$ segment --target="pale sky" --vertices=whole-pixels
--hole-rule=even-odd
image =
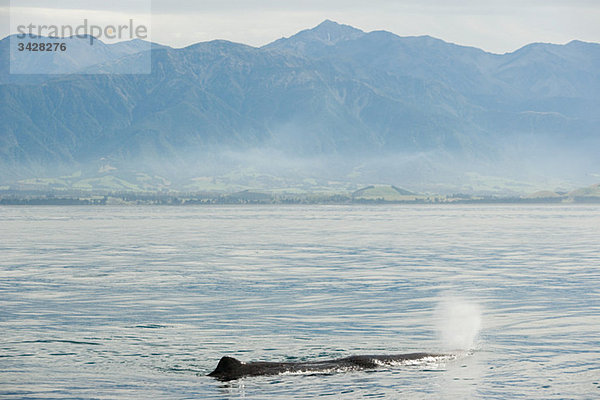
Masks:
[[[260,46],[282,37],[288,37],[303,29],[312,28],[324,20],[329,19],[367,31],[386,30],[401,36],[430,35],[453,43],[478,47],[490,52],[501,53],[513,51],[528,43],[537,42],[566,43],[575,39],[600,43],[600,0],[401,0],[397,1],[381,0],[362,1],[350,0],[205,0],[195,1],[173,0],[153,0],[150,8],[150,0],[97,0],[93,1],[75,0],[13,0],[11,9],[9,0],[0,0],[0,37],[15,33],[16,23],[26,21],[42,24],[79,24],[84,17],[99,24],[108,24],[132,18],[150,26],[152,41],[176,47],[183,47],[194,43],[216,39],[224,39],[256,46]]]

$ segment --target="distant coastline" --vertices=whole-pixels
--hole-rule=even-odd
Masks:
[[[0,206],[21,205],[60,205],[64,206],[77,205],[165,205],[169,206],[214,205],[319,204],[352,204],[356,205],[383,204],[600,204],[600,185],[593,185],[592,187],[580,189],[567,193],[558,193],[546,191],[523,196],[514,195],[474,194],[453,194],[449,195],[429,194],[415,194],[411,193],[394,196],[384,190],[389,186],[376,187],[372,186],[352,192],[336,192],[278,193],[256,190],[246,190],[233,193],[201,192],[89,192],[54,192],[32,191],[0,191]]]

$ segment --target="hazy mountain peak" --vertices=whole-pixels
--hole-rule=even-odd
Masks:
[[[233,49],[240,50],[240,49],[247,50],[252,50],[256,48],[242,43],[232,42],[227,40],[221,39],[216,39],[208,41],[195,43],[183,48],[189,50],[196,50],[194,51],[202,50],[204,51],[208,49],[215,50],[229,50]]]
[[[348,25],[340,24],[330,20],[325,20],[314,28],[304,30],[288,38],[282,38],[265,46],[265,48],[280,49],[284,49],[302,52],[307,50],[311,50],[316,47],[330,46],[341,42],[358,38],[366,34],[363,31]]]
[[[332,44],[339,42],[339,41],[352,39],[361,36],[365,33],[361,30],[348,25],[338,23],[327,19],[314,28],[298,33],[300,34],[304,32],[308,33],[310,32],[313,39],[320,39],[321,41],[328,42]]]
[[[578,40],[573,40],[568,43],[565,46],[569,48],[578,49],[585,49],[596,50],[600,47],[600,43],[589,42]]]

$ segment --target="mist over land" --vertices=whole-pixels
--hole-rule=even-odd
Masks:
[[[385,31],[366,32],[327,20],[316,27],[258,48],[220,40],[200,43],[180,49],[137,41],[108,45],[82,38],[67,58],[45,53],[37,62],[48,64],[48,72],[69,71],[67,75],[9,74],[9,37],[0,41],[0,168],[1,189],[142,191],[208,191],[228,193],[250,189],[287,192],[354,191],[371,184],[394,185],[414,192],[519,195],[545,189],[565,192],[600,182],[600,44],[574,41],[564,45],[533,43],[509,54],[494,54],[428,37],[400,37]],[[151,52],[151,74],[122,74],[139,70],[147,51]]]

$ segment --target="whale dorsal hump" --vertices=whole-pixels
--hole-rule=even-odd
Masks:
[[[217,366],[214,371],[209,374],[211,376],[215,376],[228,375],[240,368],[243,365],[240,361],[232,357],[224,356],[220,360]]]

